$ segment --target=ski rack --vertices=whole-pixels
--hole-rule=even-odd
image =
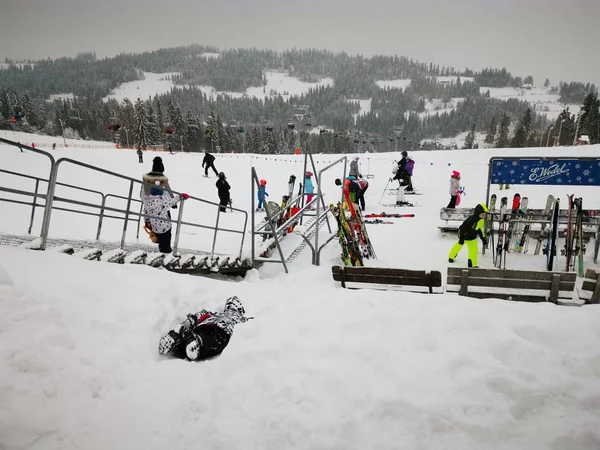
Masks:
[[[255,267],[264,262],[279,263],[283,265],[285,272],[289,273],[287,263],[291,262],[307,244],[311,248],[313,265],[320,265],[320,252],[334,237],[329,218],[330,209],[325,203],[320,183],[324,172],[339,164],[344,163],[344,170],[343,175],[345,179],[347,164],[347,157],[345,156],[333,162],[318,172],[311,153],[305,154],[304,173],[310,160],[315,178],[317,191],[310,203],[304,204],[305,195],[303,192],[294,198],[288,200],[288,204],[300,203],[302,206],[298,212],[276,228],[271,225],[277,223],[283,216],[287,208],[283,208],[277,214],[272,215],[268,208],[265,207],[266,221],[256,226],[254,212],[251,218],[252,240],[251,253],[252,263]],[[311,218],[303,232],[295,232],[304,240],[289,255],[285,255],[282,249],[281,240],[288,232],[289,227],[302,223],[305,216]],[[251,210],[255,211],[255,197],[260,185],[259,178],[254,167],[251,167]],[[324,244],[319,245],[319,231],[323,223],[327,224],[330,235]],[[261,256],[257,255],[256,240],[258,236],[262,237],[269,236],[270,240],[266,241],[266,245],[261,246]],[[273,248],[277,250],[278,257],[274,258],[263,255]],[[312,206],[316,204],[316,213],[312,213]],[[309,242],[314,236],[314,245]]]
[[[68,158],[55,159],[50,153],[2,138],[0,142],[47,157],[50,161],[50,170],[48,178],[35,177],[21,173],[0,169],[0,173],[4,173],[24,179],[35,181],[35,188],[30,190],[12,188],[4,185],[0,185],[0,192],[32,198],[33,200],[20,200],[13,198],[0,198],[0,202],[6,202],[30,206],[31,212],[28,232],[30,236],[36,209],[41,207],[44,211],[37,250],[45,250],[49,237],[51,214],[54,210],[99,217],[96,232],[96,241],[100,242],[103,220],[109,218],[123,221],[122,235],[118,248],[123,249],[127,248],[126,237],[128,222],[133,221],[138,223],[136,238],[139,238],[139,227],[143,213],[141,200],[133,198],[134,186],[153,185],[137,179]],[[72,164],[88,170],[110,176],[114,179],[129,182],[128,196],[104,193],[99,190],[90,189],[80,186],[57,182],[59,169],[64,164]],[[232,258],[242,260],[242,252],[248,220],[248,212],[235,208],[230,209],[243,213],[245,217],[243,228],[238,230],[219,227],[220,212],[218,203],[191,196],[186,202],[192,201],[214,206],[217,210],[215,226],[183,221],[184,203],[180,201],[177,219],[160,219],[169,220],[173,224],[174,232],[173,254],[177,254],[181,227],[186,226],[214,231],[211,251],[193,250],[192,252],[210,255],[211,260],[216,255],[215,250],[218,231],[242,235],[238,255],[231,255]],[[57,186],[98,195],[98,200],[81,201],[66,195],[56,196],[55,192]],[[126,208],[109,207],[106,203],[110,197],[126,201]],[[74,204],[87,209],[87,210],[72,209]],[[39,186],[46,182],[45,192]],[[57,202],[66,206],[58,206]],[[40,199],[45,203],[38,203]]]

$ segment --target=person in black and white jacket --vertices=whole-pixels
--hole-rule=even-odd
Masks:
[[[181,359],[196,360],[203,360],[217,356],[222,353],[232,336],[235,325],[250,319],[244,316],[245,310],[239,298],[235,296],[227,299],[222,312],[213,312],[205,310],[188,315],[186,320],[162,337],[159,342],[159,353]]]
[[[170,221],[170,208],[178,203],[182,197],[185,201],[190,195],[182,193],[181,196],[173,193],[173,197],[164,195],[164,191],[160,186],[160,181],[156,181],[156,186],[150,189],[150,195],[144,198],[144,206],[145,224],[147,228],[155,234],[158,240],[159,250],[162,253],[171,253],[171,232],[172,224]]]

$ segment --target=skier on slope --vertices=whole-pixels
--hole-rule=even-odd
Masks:
[[[458,197],[460,193],[460,174],[458,171],[454,170],[451,176],[450,181],[449,193],[451,197],[449,203],[446,207],[452,209],[456,208],[457,202]]]
[[[181,359],[187,359],[191,361],[204,360],[220,355],[228,344],[232,336],[235,325],[252,319],[244,316],[245,310],[239,298],[235,296],[227,299],[222,312],[214,312],[203,310],[193,314],[188,314],[187,319],[161,338],[159,342],[159,353]]]
[[[138,161],[139,163],[143,163],[143,153],[141,149],[141,148],[138,147],[137,153],[138,157]]]
[[[215,185],[217,186],[220,203],[219,210],[222,212],[226,212],[226,207],[229,203],[231,199],[230,196],[230,186],[226,179],[225,174],[221,171],[218,175],[218,179]]]
[[[170,208],[180,202],[180,196],[174,195],[171,197],[164,195],[164,191],[160,186],[160,181],[156,180],[155,187],[150,188],[150,196],[146,197],[144,203],[145,227],[156,236],[159,247],[159,252],[167,254],[172,252],[171,245],[171,232],[172,224],[170,220]],[[189,198],[188,194],[182,193],[181,196],[185,201]]]
[[[349,176],[353,176],[356,178],[363,175],[361,175],[359,170],[358,163],[360,158],[359,157],[355,157],[353,161],[350,163],[350,167]]]
[[[256,211],[262,211],[263,209],[263,203],[267,200],[264,198],[269,196],[269,195],[266,191],[266,186],[267,182],[265,179],[261,179],[260,182],[260,186],[257,192],[258,200],[258,205]]]
[[[205,151],[205,155],[203,159],[202,166],[205,170],[205,177],[208,177],[208,170],[211,169],[213,170],[216,176],[219,176],[219,173],[215,167],[214,163],[215,159],[215,157],[207,151]]]
[[[484,233],[485,218],[488,210],[485,204],[481,203],[476,206],[472,215],[463,222],[459,228],[459,235],[458,240],[451,249],[449,255],[449,262],[453,263],[466,241],[468,248],[468,267],[477,268],[477,260],[478,254],[477,237],[480,237],[484,246],[487,246],[488,241]]]

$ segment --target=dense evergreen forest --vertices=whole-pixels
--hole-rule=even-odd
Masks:
[[[280,52],[253,49],[221,50],[215,47],[194,45],[137,54],[122,54],[112,58],[98,59],[94,53],[83,53],[74,58],[49,59],[16,64],[8,60],[0,71],[0,128],[109,141],[135,147],[169,145],[175,150],[198,151],[205,149],[225,152],[288,153],[298,146],[321,152],[387,151],[397,149],[436,148],[436,144],[419,144],[424,139],[453,137],[462,132],[468,132],[464,148],[475,147],[475,133],[486,134],[485,145],[498,147],[552,145],[555,139],[544,139],[547,135],[555,136],[562,144],[572,142],[576,134],[587,134],[593,144],[599,141],[600,114],[596,86],[577,82],[561,83],[557,90],[561,102],[583,104],[582,114],[577,117],[565,110],[556,121],[549,123],[543,115],[537,115],[526,101],[489,98],[479,87],[527,87],[533,85],[534,78],[514,76],[505,69],[488,68],[478,72],[456,69],[396,56],[367,57],[317,50],[295,50]],[[304,95],[285,98],[280,95],[259,99],[251,97],[209,96],[200,91],[200,86],[212,86],[218,91],[243,92],[250,87],[265,87],[265,71],[280,71],[308,82],[316,82],[326,77],[334,79],[333,85],[314,88]],[[176,73],[171,79],[177,85],[168,93],[134,101],[103,100],[113,89],[126,82],[142,79],[145,72]],[[436,100],[444,106],[451,103],[458,98],[457,107],[423,115],[427,103]],[[404,89],[378,87],[376,80],[412,80]],[[350,99],[371,99],[371,111],[355,118],[360,106]],[[71,93],[72,99],[50,100],[51,95]]]

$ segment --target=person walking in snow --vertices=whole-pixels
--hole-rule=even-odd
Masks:
[[[468,267],[477,268],[478,247],[477,242],[477,237],[480,237],[484,246],[487,246],[488,241],[484,233],[484,228],[486,213],[489,211],[485,204],[481,203],[476,206],[472,215],[463,222],[459,228],[459,233],[458,240],[451,249],[449,255],[449,262],[453,263],[465,243],[468,245]]]
[[[350,163],[350,167],[349,176],[354,176],[355,178],[359,178],[360,174],[358,163],[360,158],[359,157],[355,157],[353,161]]]
[[[269,195],[266,191],[266,186],[267,182],[265,179],[261,179],[259,188],[257,192],[258,200],[258,205],[256,211],[262,211],[263,209],[263,203],[267,200],[264,198],[269,196]]]
[[[304,186],[304,191],[306,195],[306,204],[310,203],[312,200],[314,196],[314,187],[311,179],[313,175],[313,173],[309,171],[307,171],[305,175]]]
[[[170,331],[160,339],[158,349],[160,354],[171,356],[175,358],[196,361],[204,360],[218,356],[222,353],[230,341],[235,325],[248,321],[253,317],[245,317],[245,310],[238,297],[234,296],[227,299],[222,312],[212,312],[204,309],[198,312],[187,315],[187,319]]]
[[[155,186],[150,189],[150,195],[144,199],[145,227],[155,235],[158,241],[159,248],[159,252],[167,254],[172,252],[171,245],[171,232],[172,224],[170,220],[170,208],[178,203],[182,199],[187,200],[190,195],[182,193],[181,196],[175,194],[171,197],[165,194],[163,189],[160,186],[160,181],[156,181]]]
[[[451,197],[447,208],[455,209],[457,205],[457,199],[460,194],[460,173],[454,170],[451,176],[450,181],[449,193]]]
[[[142,148],[138,148],[137,152],[138,158],[139,163],[143,163],[143,153],[141,149]]]
[[[207,151],[205,151],[205,155],[203,159],[202,166],[205,170],[205,177],[208,177],[208,170],[211,169],[214,171],[215,175],[219,176],[219,173],[215,167],[214,163],[215,159],[215,157]]]
[[[219,207],[219,212],[226,212],[226,208],[228,204],[229,204],[231,200],[230,195],[230,186],[226,179],[225,174],[221,171],[218,175],[218,179],[216,183],[216,186],[218,190],[219,202],[220,206]]]

